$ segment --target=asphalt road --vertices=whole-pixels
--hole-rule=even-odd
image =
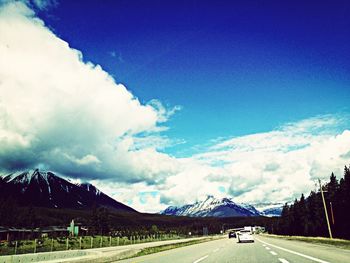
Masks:
[[[116,261],[119,263],[169,263],[227,263],[287,263],[350,263],[350,250],[346,250],[324,245],[318,245],[297,241],[293,241],[271,238],[263,236],[255,236],[255,243],[237,243],[235,239],[222,239],[175,249],[126,260]]]

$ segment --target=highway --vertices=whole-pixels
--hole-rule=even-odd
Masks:
[[[175,263],[237,263],[327,263],[350,263],[350,250],[347,250],[325,245],[319,245],[298,241],[294,241],[279,239],[257,235],[254,243],[237,243],[236,239],[222,239],[170,250],[162,252],[125,260],[117,261],[119,263],[162,263],[166,262]]]

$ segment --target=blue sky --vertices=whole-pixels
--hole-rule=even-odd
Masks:
[[[156,212],[170,205],[181,205],[204,199],[206,195],[232,198],[238,202],[287,202],[310,192],[318,178],[327,180],[332,171],[340,178],[344,165],[350,164],[350,71],[350,3],[346,1],[130,1],[86,1],[24,0],[20,1],[2,0],[0,4],[0,174],[37,168],[45,169],[77,181],[89,181],[111,196],[141,211]]]
[[[188,156],[195,152],[195,146],[219,137],[228,137],[268,131],[287,122],[295,121],[321,114],[349,111],[350,84],[350,19],[348,15],[350,6],[348,1],[187,1],[106,1],[102,4],[98,1],[60,1],[56,7],[39,14],[55,33],[69,43],[71,47],[81,50],[85,60],[99,64],[130,90],[143,102],[156,98],[170,107],[180,105],[183,109],[171,118],[167,124],[170,128],[165,134],[171,138],[183,140],[187,142],[164,150],[177,156]]]

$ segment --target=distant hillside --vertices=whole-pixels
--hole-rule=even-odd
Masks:
[[[135,210],[113,199],[99,190],[94,186],[88,183],[80,184],[74,184],[58,176],[51,172],[46,172],[36,169],[31,171],[19,172],[0,177],[0,198],[7,198],[11,197],[19,206],[30,206],[50,208],[81,209],[90,209],[94,206],[103,207],[120,211],[131,212],[136,212]]]

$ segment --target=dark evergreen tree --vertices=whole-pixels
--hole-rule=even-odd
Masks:
[[[296,199],[292,205],[286,205],[283,207],[282,214],[278,222],[277,233],[287,235],[327,236],[329,236],[325,213],[321,192],[316,192],[312,191],[306,199],[303,194],[299,200]],[[327,210],[334,238],[335,237],[350,239],[350,230],[347,225],[350,221],[350,169],[345,165],[344,172],[344,177],[338,181],[334,173],[331,174],[329,182],[323,187]]]

